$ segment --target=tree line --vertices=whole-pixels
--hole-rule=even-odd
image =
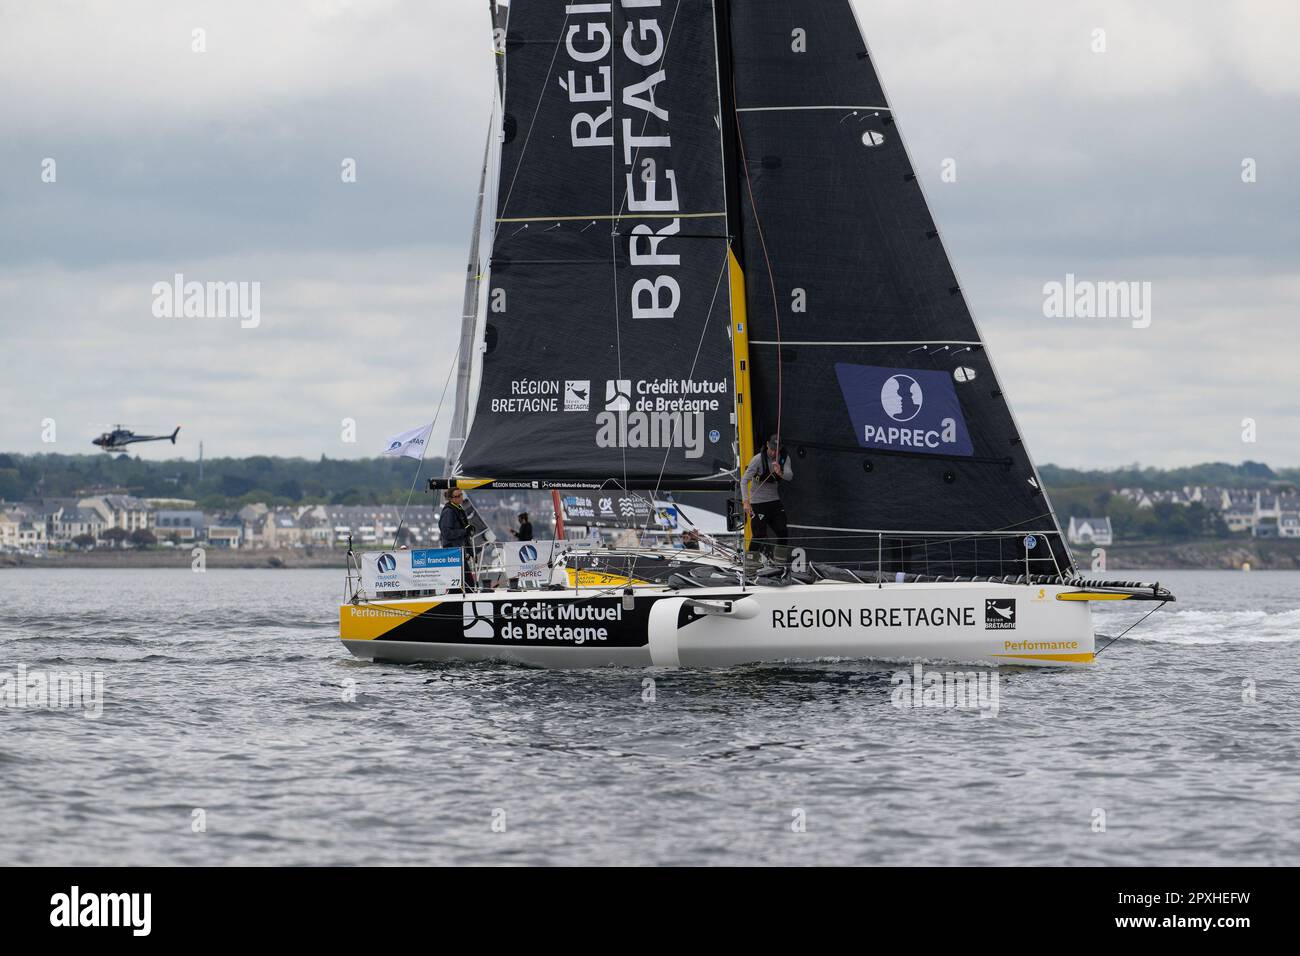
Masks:
[[[323,456],[318,460],[261,456],[205,459],[201,481],[197,462],[177,459],[158,461],[126,456],[42,454],[34,455],[0,454],[0,500],[70,497],[113,490],[145,498],[193,499],[204,511],[234,511],[246,504],[261,502],[278,508],[307,503],[347,505],[391,504],[404,501],[419,471],[420,479],[443,474],[442,458],[426,459],[422,464],[407,458],[332,459]]]

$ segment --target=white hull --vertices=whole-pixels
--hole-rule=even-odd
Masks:
[[[983,665],[1076,666],[1091,663],[1095,646],[1088,601],[1076,586],[979,583],[888,583],[883,585],[827,582],[813,584],[677,590],[638,586],[631,608],[617,590],[504,591],[342,605],[341,637],[352,654],[365,659],[399,662],[501,659],[552,668],[607,666],[721,667],[755,662],[804,661],[830,658],[899,661],[937,661]]]

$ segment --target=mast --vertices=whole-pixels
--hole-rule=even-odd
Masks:
[[[472,234],[463,303],[454,410],[445,460],[444,476],[454,475],[473,418],[475,393],[478,383],[478,357],[484,332],[482,291],[488,277],[489,267],[482,255],[482,242],[484,235],[484,207],[490,191],[495,194],[501,138],[501,105],[504,95],[505,71],[505,39],[509,13],[508,0],[487,0],[492,32],[495,80]],[[489,247],[492,230],[489,223]]]
[[[737,498],[744,499],[743,472],[755,453],[753,405],[750,377],[749,333],[744,266],[744,219],[741,200],[741,154],[738,148],[736,106],[731,31],[730,0],[714,0],[721,129],[728,219],[729,247],[728,275],[730,299],[730,332],[732,341],[734,402],[737,437]],[[744,539],[747,547],[752,534],[752,522],[747,517],[744,528]]]
[[[741,157],[737,139],[735,84],[732,68],[730,0],[715,0],[715,13],[721,128],[729,242],[729,275],[734,383],[739,467],[742,471],[754,454],[755,442],[749,375],[749,353],[744,251],[744,221],[741,198]]]
[[[463,304],[454,411],[448,441],[444,472],[448,476],[453,475],[467,433],[474,354],[477,341],[476,333],[479,301],[483,275],[480,246],[488,169],[494,128],[490,127],[485,148],[472,233]]]

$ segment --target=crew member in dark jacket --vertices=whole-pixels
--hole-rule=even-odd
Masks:
[[[533,530],[528,513],[521,513],[518,515],[519,523],[519,528],[513,532],[518,541],[522,542],[533,540]]]
[[[474,578],[472,572],[472,535],[469,518],[464,508],[464,492],[458,489],[450,489],[445,492],[445,504],[439,517],[440,542],[443,548],[464,548],[464,574],[466,587],[474,587]]]

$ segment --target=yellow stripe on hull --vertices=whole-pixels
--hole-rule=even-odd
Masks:
[[[649,582],[631,578],[625,575],[609,574],[602,572],[587,570],[578,571],[572,568],[566,569],[570,587],[622,587],[648,584]]]
[[[490,483],[495,479],[465,478],[459,478],[455,480],[455,487],[464,491],[474,490]]]
[[[366,604],[357,605],[349,604],[340,606],[340,635],[342,640],[377,640],[396,627],[434,607],[443,602],[432,601],[400,605]]]
[[[1095,654],[1088,652],[1084,653],[1050,654],[996,654],[991,656],[1002,658],[1007,658],[1066,663],[1093,663]]]
[[[1056,600],[1067,601],[1106,601],[1125,600],[1134,596],[1127,593],[1099,592],[1063,592],[1056,595]]]

